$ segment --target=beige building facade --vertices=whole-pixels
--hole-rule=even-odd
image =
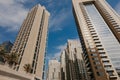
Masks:
[[[60,60],[61,58],[61,80],[89,80],[88,76],[87,75],[85,64],[85,63],[82,57],[82,52],[83,54],[80,42],[77,40],[68,40],[67,46],[65,50],[62,52],[61,56]]]
[[[61,76],[60,71],[60,62],[57,61],[59,60],[50,60],[49,63],[48,67],[47,80],[61,80],[61,77],[60,74]]]
[[[83,55],[87,69],[87,72],[90,78],[90,80],[119,80],[118,73],[117,75],[116,69],[120,69],[120,61],[119,63],[120,57],[120,21],[119,16],[109,5],[105,0],[72,0],[73,6],[73,11],[78,32],[82,46],[83,51]]]
[[[49,13],[45,8],[45,7],[38,4],[38,5],[35,6],[29,11],[27,16],[25,20],[24,20],[22,25],[17,36],[16,41],[15,41],[11,51],[11,53],[15,53],[19,54],[18,64],[12,68],[19,73],[23,74],[27,74],[26,73],[23,66],[25,66],[25,64],[30,64],[32,68],[30,74],[34,75],[35,79],[36,80],[42,80],[44,76],[44,64],[45,66],[44,62],[46,61],[44,61],[46,50],[45,51],[46,47],[47,34],[48,28],[48,22],[50,14]]]
[[[67,68],[68,69],[66,65],[66,61],[67,63],[66,58],[66,54],[65,50],[63,51],[62,52],[60,56],[60,64],[61,70],[60,68],[61,72],[61,80],[67,80],[67,74],[68,76],[67,72]],[[68,73],[69,73],[69,72],[68,71]]]
[[[25,73],[20,73],[12,69],[5,65],[0,65],[0,80],[37,80],[33,78],[36,77],[32,74],[25,74],[27,73],[23,74]]]

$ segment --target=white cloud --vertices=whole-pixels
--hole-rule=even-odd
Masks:
[[[65,44],[60,45],[54,48],[58,50],[56,53],[48,54],[47,53],[46,60],[48,61],[54,59],[60,60],[60,56],[62,51],[67,48],[67,43],[63,43]],[[74,38],[76,39],[71,39],[69,40],[74,40],[79,41],[79,38]]]
[[[28,9],[25,8],[23,4],[15,0],[0,0],[0,27],[4,27],[7,28],[8,31],[14,31],[18,30],[18,29],[21,25],[27,14],[28,10]]]
[[[60,59],[61,52],[57,52],[59,53],[55,53],[53,57],[53,59]]]
[[[120,0],[115,7],[115,9],[118,13],[120,16]]]
[[[56,53],[52,54],[48,54],[46,58],[49,60],[54,59],[55,58],[59,60],[60,58],[61,52],[65,49],[67,48],[67,42],[63,44],[56,47],[54,48],[58,50]],[[75,40],[79,42],[80,42],[79,38],[74,38],[76,39],[67,39],[70,40]]]
[[[46,56],[46,60],[49,60],[47,61],[54,59],[58,59],[59,61],[61,52],[59,50],[59,52],[52,54],[47,54]]]
[[[62,45],[60,45],[57,47],[55,48],[57,49],[61,51],[62,51],[67,47],[67,43],[66,43]]]
[[[49,54],[47,54],[46,59],[48,60],[55,59],[55,58],[59,60],[60,59],[60,55],[63,50],[66,49],[67,45],[67,43],[60,45],[55,48],[55,49],[59,50],[55,53]]]
[[[46,60],[51,60],[51,58],[52,56],[47,54],[46,56]]]
[[[63,30],[61,29],[65,26],[62,25],[66,22],[64,21],[69,18],[71,12],[70,11],[72,10],[67,10],[66,8],[62,10],[56,15],[55,14],[51,15],[50,19],[50,23],[49,27],[52,31]]]
[[[53,58],[55,58],[59,59],[60,57],[61,52],[65,49],[66,49],[67,45],[67,43],[60,45],[55,48],[58,49],[58,52],[54,54]]]
[[[31,2],[33,0],[16,0],[17,2],[24,3]]]

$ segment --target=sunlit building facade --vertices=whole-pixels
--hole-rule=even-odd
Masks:
[[[11,53],[15,53],[19,54],[18,64],[14,67],[12,68],[15,70],[21,73],[26,73],[23,67],[26,64],[30,64],[32,68],[30,73],[35,75],[35,80],[42,80],[44,75],[44,66],[45,53],[47,37],[48,25],[48,20],[50,15],[48,11],[45,8],[45,7],[38,4],[38,5],[35,6],[29,11],[27,16],[25,20],[24,20],[17,37],[15,43],[14,41],[14,46],[12,48]]]
[[[57,61],[59,60],[50,60],[48,66],[47,79],[48,80],[61,80],[60,67],[60,62]]]
[[[82,49],[80,43],[78,40],[68,40],[67,47],[62,53],[61,56],[60,60],[61,58],[61,80],[89,80],[88,76],[87,75],[86,70],[85,63],[82,57],[82,52],[83,54]]]
[[[67,59],[65,49],[63,52],[62,50],[60,57],[60,61],[61,73],[61,80],[68,80],[67,76],[68,78],[69,76],[68,75],[69,71],[67,71],[68,69],[67,65],[66,62],[67,64]]]
[[[75,19],[77,26],[78,33],[79,35],[83,50],[83,55],[86,65],[88,74],[91,78],[91,80],[119,80],[118,74],[117,73],[115,69],[120,69],[120,20],[119,16],[109,5],[105,0],[73,0],[73,11]]]

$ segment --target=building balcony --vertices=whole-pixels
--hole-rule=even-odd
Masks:
[[[104,63],[104,67],[111,67],[111,64],[109,63]]]
[[[85,60],[85,63],[88,63],[89,61],[87,57]]]
[[[120,29],[120,27],[115,27],[115,29]]]
[[[86,64],[87,67],[90,67],[90,63],[88,61]]]
[[[86,71],[90,70],[90,67],[85,68],[88,70]]]
[[[111,80],[112,79],[113,80],[113,79],[117,79],[117,76],[112,75],[114,76],[109,76]]]
[[[87,72],[89,76],[90,74],[91,76],[92,72]]]
[[[109,61],[109,59],[105,58],[107,59],[102,59],[103,62]]]
[[[118,25],[114,26],[115,29],[120,29],[120,26]]]
[[[106,69],[107,72],[113,72],[115,71],[111,68],[112,69]]]
[[[107,55],[104,54],[100,54],[100,57],[103,58],[107,58]]]
[[[86,54],[84,57],[85,61],[88,57]]]

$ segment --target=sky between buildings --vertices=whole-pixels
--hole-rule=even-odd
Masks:
[[[66,46],[67,39],[78,39],[78,36],[74,19],[72,12],[72,1],[70,0],[0,0],[0,43],[3,43],[1,42],[9,40],[13,42],[15,42],[14,41],[16,37],[20,27],[24,19],[25,19],[28,12],[33,6],[37,4],[41,4],[41,5],[46,7],[46,8],[50,13],[51,14],[49,22],[49,32],[48,37],[47,54],[46,59],[49,60],[49,59],[58,58],[60,54],[60,53]],[[108,3],[119,13],[120,13],[120,0],[107,0]]]

